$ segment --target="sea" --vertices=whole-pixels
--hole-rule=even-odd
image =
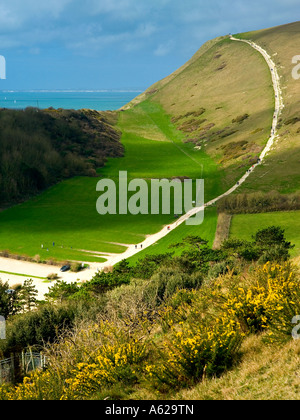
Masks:
[[[81,90],[77,91],[73,90],[38,90],[22,91],[2,90],[0,93],[0,108],[17,109],[24,109],[28,107],[35,107],[41,109],[45,109],[51,107],[55,109],[63,108],[64,109],[72,109],[76,110],[85,108],[99,111],[116,110],[125,105],[141,93],[143,90]]]

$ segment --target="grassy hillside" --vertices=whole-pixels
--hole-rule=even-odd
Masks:
[[[170,76],[150,87],[145,93],[134,100],[130,105],[132,106],[146,98],[159,102],[175,121],[178,128],[182,130],[188,139],[192,139],[196,145],[204,146],[208,153],[227,170],[227,185],[233,182],[239,166],[248,164],[259,152],[269,135],[273,108],[273,95],[269,70],[260,54],[247,45],[235,43],[225,37],[213,40],[205,44],[186,65],[179,69]],[[235,35],[241,38],[251,40],[261,46],[272,56],[281,77],[281,83],[285,107],[279,125],[279,136],[275,147],[265,163],[252,174],[241,188],[244,192],[261,191],[270,191],[273,187],[283,193],[291,193],[299,190],[300,178],[298,167],[300,151],[299,147],[300,125],[299,115],[300,109],[300,81],[292,78],[292,71],[295,66],[292,62],[292,58],[297,55],[300,48],[300,21],[287,25]],[[249,117],[240,124],[232,124],[232,120],[247,113]],[[196,114],[202,110],[201,116]]]
[[[197,149],[205,150],[224,171],[223,186],[232,186],[239,171],[244,172],[247,167],[258,154],[270,133],[271,114],[274,106],[269,69],[261,56],[247,45],[236,43],[225,37],[213,40],[205,44],[188,63],[168,77],[152,86],[134,101],[131,106],[147,98],[154,102],[159,102],[170,116],[171,120],[183,134],[186,140],[194,144]],[[299,35],[300,29],[300,21],[290,24],[268,29],[236,35],[239,38],[252,40],[263,47],[271,55],[277,66],[280,75],[285,107],[278,125],[279,137],[268,157],[236,192],[257,194],[277,191],[283,194],[299,193],[300,186],[299,161],[300,156],[299,141],[300,132],[299,107],[300,82],[292,77],[292,57],[296,55],[300,47]],[[292,241],[299,233],[299,228],[292,221],[288,213],[269,216],[270,218],[285,227]],[[239,216],[245,222],[240,224],[240,232],[244,238],[250,230],[249,217]],[[255,228],[263,228],[270,224],[267,216],[256,216]],[[234,227],[238,218],[234,218]],[[293,254],[297,255],[298,251],[294,250]]]
[[[300,22],[296,22],[290,24],[258,31],[245,33],[238,35],[242,38],[251,39],[256,43],[262,46],[272,57],[276,65],[280,76],[284,103],[285,107],[283,111],[281,120],[278,129],[279,137],[273,150],[264,165],[256,170],[248,179],[249,180],[240,189],[247,192],[260,190],[263,191],[269,191],[275,189],[283,193],[288,193],[299,191],[300,187],[300,175],[299,171],[300,151],[299,143],[300,139],[300,122],[299,118],[300,110],[300,80],[295,80],[292,76],[292,71],[295,66],[291,61],[294,56],[299,54],[300,46]]]
[[[175,394],[174,399],[183,400],[253,400],[255,401],[272,400],[299,400],[299,388],[300,384],[299,375],[299,360],[300,344],[299,340],[292,341],[282,346],[274,345],[265,345],[263,336],[253,336],[246,339],[242,346],[242,356],[240,364],[220,378],[215,378],[211,380],[206,380],[192,388]]]
[[[245,240],[224,242],[218,249],[212,249],[217,223],[217,208],[212,207],[206,210],[202,226],[182,225],[147,250],[107,271],[96,274],[91,281],[80,284],[54,283],[45,301],[33,311],[24,312],[17,299],[27,302],[20,288],[13,296],[7,293],[8,285],[0,283],[0,304],[8,310],[7,339],[0,342],[0,353],[5,357],[28,346],[36,346],[47,354],[47,369],[37,371],[16,385],[0,386],[0,400],[142,400],[299,399],[299,340],[293,339],[294,317],[300,313],[300,269],[289,260],[290,240],[295,246],[290,253],[300,262],[299,211],[233,215],[229,236]],[[175,215],[99,216],[96,211],[96,182],[103,177],[118,181],[119,171],[128,171],[128,179],[143,178],[149,183],[152,178],[174,177],[205,178],[205,201],[224,193],[257,158],[268,139],[274,110],[274,100],[269,69],[261,55],[249,46],[224,37],[207,42],[189,62],[168,77],[154,85],[119,112],[118,125],[125,157],[108,159],[105,166],[97,169],[97,177],[76,177],[60,183],[31,200],[0,213],[0,247],[15,253],[33,255],[41,253],[52,258],[102,261],[106,253],[122,253],[127,244],[138,243],[173,220]],[[283,60],[300,53],[292,49],[299,44],[299,23],[281,27],[238,35],[253,40],[275,55],[284,86],[285,107],[279,129],[280,137],[273,151],[248,179],[242,192],[264,192],[276,189],[282,194],[298,192],[300,179],[296,164],[299,160],[297,141],[299,128],[297,86]],[[188,234],[183,247],[174,249],[168,246],[183,241]],[[280,226],[276,230],[258,231],[269,226]],[[175,250],[173,257],[156,255]],[[274,204],[281,195],[274,195]]]
[[[154,85],[143,95],[132,102],[130,106],[135,107],[138,100],[143,100],[146,96],[148,102],[159,103],[170,117],[171,121],[184,136],[184,141],[189,143],[197,151],[204,150],[224,170],[223,185],[224,189],[232,186],[237,178],[255,161],[266,143],[270,132],[274,107],[274,97],[269,68],[260,54],[247,45],[231,41],[226,37],[217,39],[207,44],[184,66],[168,78]]]

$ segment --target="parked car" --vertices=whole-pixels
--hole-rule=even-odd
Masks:
[[[70,265],[63,265],[65,266],[61,267],[60,271],[62,272],[66,272],[66,271],[70,270]]]

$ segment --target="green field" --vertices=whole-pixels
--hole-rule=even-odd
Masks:
[[[1,273],[3,274],[7,274],[15,276],[26,277],[28,278],[28,275],[24,274],[17,273],[5,271],[0,270],[0,275]],[[46,280],[48,278],[44,277],[34,276],[30,275],[31,280],[33,278],[34,278]]]
[[[280,212],[256,214],[242,214],[233,216],[230,231],[230,237],[235,237],[241,239],[250,240],[252,235],[254,235],[258,230],[266,228],[270,226],[279,226],[284,229],[286,238],[293,244],[295,244],[295,248],[291,250],[291,256],[295,257],[300,255],[300,211],[292,211],[288,212]]]
[[[172,244],[181,242],[185,237],[190,236],[198,236],[208,241],[208,246],[212,247],[214,240],[216,231],[217,223],[217,215],[216,208],[209,208],[205,210],[204,216],[204,220],[202,224],[197,226],[188,226],[183,223],[179,227],[172,231],[167,235],[152,246],[129,258],[128,261],[131,264],[135,264],[138,260],[143,258],[147,255],[154,255],[168,253],[174,253],[174,255],[178,255],[182,252],[182,248],[169,248]]]
[[[108,253],[120,253],[126,250],[126,244],[141,243],[147,235],[155,233],[164,225],[174,221],[174,215],[110,215],[100,216],[96,210],[96,202],[99,195],[96,191],[96,185],[100,178],[76,177],[56,185],[37,197],[27,202],[4,211],[0,215],[0,248],[19,255],[27,255],[31,257],[38,255],[43,259],[72,260],[91,262],[95,261],[102,262],[105,257],[91,252],[84,252],[81,250]],[[170,178],[174,176],[186,176],[193,179],[205,177],[205,198],[209,199],[221,193],[220,182],[221,175],[212,159],[202,151],[195,151],[191,145],[182,143],[182,135],[170,122],[170,118],[162,111],[161,106],[145,102],[133,110],[120,113],[119,126],[123,133],[122,142],[125,147],[125,157],[109,159],[106,166],[98,171],[100,177],[115,179],[117,187],[119,171],[128,171],[128,181],[133,178],[145,178],[149,183],[151,178]]]
[[[121,158],[109,158],[104,167],[98,170],[99,178],[79,177],[64,181],[25,203],[4,211],[0,213],[0,250],[6,250],[12,253],[33,257],[39,255],[41,259],[72,260],[91,262],[105,260],[105,253],[122,253],[128,244],[140,243],[150,234],[156,233],[165,225],[174,221],[174,214],[166,215],[110,215],[100,216],[96,211],[96,202],[99,195],[95,189],[100,178],[112,178],[118,187],[118,171],[128,171],[128,181],[134,178],[143,178],[149,183],[154,178],[188,177],[192,179],[205,178],[205,202],[218,196],[232,186],[258,156],[268,139],[274,108],[274,96],[269,69],[263,57],[248,45],[231,41],[226,37],[220,37],[205,44],[184,66],[151,87],[119,114],[118,128],[123,132],[121,140],[125,150],[125,156]],[[285,171],[281,165],[273,165],[272,154],[244,184],[242,190],[268,190],[276,185],[283,192],[297,189],[299,172],[294,163],[298,162],[294,139],[289,138],[290,146],[283,151],[277,146]],[[170,243],[196,231],[201,236],[202,229],[208,229],[208,239],[212,242],[212,234],[216,220],[216,213],[207,225],[193,229],[184,224],[155,245],[147,249],[148,253],[165,251]],[[286,152],[291,154],[291,165],[286,165]],[[283,54],[283,43],[278,43],[278,55]],[[299,127],[296,123],[287,126],[294,132]],[[248,115],[244,120],[236,123],[237,117]],[[250,228],[248,224],[240,233],[245,234]],[[261,40],[269,41],[267,34],[262,34]],[[282,131],[287,129],[283,121]],[[292,84],[287,83],[290,93]],[[290,107],[288,116],[293,117]],[[260,33],[255,41],[260,42]],[[289,82],[284,74],[284,82]]]

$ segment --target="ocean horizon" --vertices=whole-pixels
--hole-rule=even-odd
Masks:
[[[24,109],[28,107],[35,107],[41,109],[46,109],[51,107],[55,109],[72,109],[76,110],[85,108],[99,111],[116,110],[128,103],[142,92],[142,90],[128,90],[124,89],[116,90],[87,90],[79,90],[63,89],[52,90],[43,89],[39,90],[0,90],[0,108],[15,109]]]

